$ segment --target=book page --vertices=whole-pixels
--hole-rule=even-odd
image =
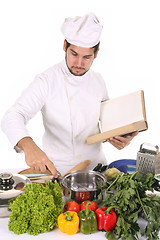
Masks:
[[[101,103],[101,111],[100,115],[101,127],[102,132],[108,131],[117,128],[136,122],[143,120],[144,120],[143,112],[144,106],[143,107],[144,101],[142,101],[142,91],[138,91],[130,94],[113,99],[106,101]]]

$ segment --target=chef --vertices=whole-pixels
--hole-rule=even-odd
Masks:
[[[109,99],[104,80],[99,73],[93,72],[90,68],[95,58],[97,57],[102,26],[93,12],[81,17],[69,18],[65,19],[61,29],[65,39],[63,49],[65,52],[65,59],[61,62],[48,69],[42,73],[38,74],[28,88],[24,90],[22,94],[7,112],[2,120],[2,129],[17,152],[24,152],[27,165],[34,169],[43,172],[49,169],[54,176],[57,177],[57,170],[63,174],[80,162],[91,159],[90,170],[99,163],[106,164],[106,160],[103,152],[101,143],[87,145],[86,138],[99,132],[98,121],[99,121],[100,107],[101,102]],[[43,151],[38,147],[30,135],[26,127],[27,123],[38,111],[41,111],[45,130],[43,138]],[[117,137],[107,140],[118,149],[121,149],[127,145],[137,133],[134,133],[125,137]]]

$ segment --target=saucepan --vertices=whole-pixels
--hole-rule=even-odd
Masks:
[[[93,201],[93,200],[99,203],[103,200],[104,196],[103,194],[99,199],[99,195],[101,188],[106,181],[105,177],[102,173],[91,170],[79,170],[77,171],[73,171],[68,173],[63,176],[59,176],[58,178],[53,178],[51,182],[55,182],[55,180],[63,187],[63,191],[64,195],[67,199],[70,199],[80,203],[87,200]]]

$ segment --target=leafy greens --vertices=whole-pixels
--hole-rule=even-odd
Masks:
[[[146,237],[146,239],[150,240],[154,240],[159,239],[158,235],[160,230],[160,197],[153,194],[147,195],[146,192],[148,190],[153,192],[154,189],[158,189],[158,182],[151,173],[144,177],[143,175],[136,171],[134,174],[127,173],[123,175],[119,174],[116,179],[107,182],[102,191],[106,191],[107,195],[103,205],[108,206],[115,205],[119,207],[115,210],[118,218],[116,228],[111,232],[106,232],[106,238],[111,239],[134,240],[138,239],[138,232],[140,231],[141,235]],[[146,222],[146,227],[141,231],[138,222],[137,222],[139,218],[143,218]]]
[[[8,224],[9,230],[17,234],[27,233],[31,235],[37,235],[40,233],[47,232],[53,229],[57,223],[57,217],[62,211],[63,202],[62,197],[62,193],[61,188],[58,183],[53,183],[49,181],[45,181],[46,187],[41,184],[34,183],[25,185],[24,190],[25,190],[23,194],[18,196],[14,201],[10,203],[9,209],[11,210],[10,219]]]

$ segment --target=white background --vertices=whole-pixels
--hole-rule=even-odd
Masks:
[[[81,1],[69,0],[65,1],[61,0],[0,0],[0,107],[0,121],[6,110],[11,106],[22,91],[34,78],[36,74],[57,63],[64,58],[64,53],[62,48],[64,39],[60,29],[65,17],[72,17],[90,12],[94,12],[97,16],[104,27],[103,30],[99,54],[92,67],[96,71],[100,72],[104,77],[108,90],[110,98],[116,97],[125,94],[142,89],[144,90],[147,117],[149,129],[145,132],[139,134],[128,147],[120,151],[111,146],[109,143],[104,144],[104,149],[108,162],[124,158],[135,159],[141,143],[146,142],[160,146],[159,134],[160,130],[160,120],[159,107],[160,99],[159,92],[160,70],[160,1],[125,0],[117,0],[113,1],[103,0],[79,0]],[[6,136],[0,130],[0,169],[17,168],[26,168],[24,155],[15,153]],[[32,137],[39,146],[41,146],[41,139],[43,132],[43,127],[40,113],[38,113],[35,118],[29,122],[28,127]]]

